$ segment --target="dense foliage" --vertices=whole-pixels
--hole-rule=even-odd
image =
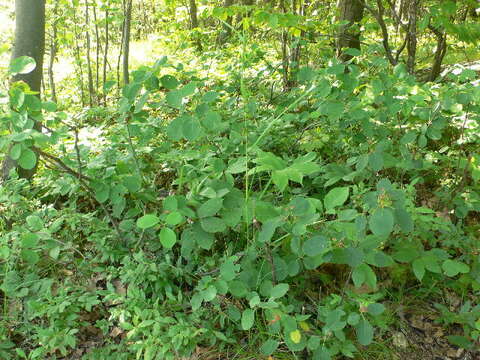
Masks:
[[[22,81],[4,85],[0,118],[0,149],[16,164],[0,186],[0,359],[395,359],[420,359],[414,328],[449,341],[438,348],[454,350],[450,358],[477,359],[480,342],[480,90],[476,72],[460,63],[460,46],[477,59],[478,20],[456,19],[462,4],[421,4],[428,15],[418,21],[418,54],[425,55],[433,49],[429,25],[455,44],[450,47],[452,66],[430,82],[430,63],[415,58],[414,69],[409,62],[412,52],[392,64],[378,39],[382,30],[372,1],[370,15],[361,19],[362,48],[336,48],[331,38],[320,38],[316,29],[327,29],[333,37],[345,22],[330,24],[325,15],[335,12],[318,4],[294,5],[292,12],[282,4],[223,6],[203,3],[197,25],[187,31],[181,15],[190,11],[169,0],[147,16],[145,3],[133,8],[132,43],[147,52],[145,37],[164,47],[129,73],[124,83],[114,68],[102,78],[101,56],[91,60],[80,49],[78,1],[47,9],[48,26],[57,28],[56,50],[66,65],[73,58],[75,72],[64,75],[55,88],[47,80],[41,98]],[[107,15],[86,26],[121,26],[125,12],[113,1],[88,5]],[[3,73],[4,79],[34,70],[36,61],[26,56],[14,59]],[[117,45],[126,43],[117,32],[110,35],[114,62],[123,54]],[[97,53],[108,54],[104,40],[97,33]],[[21,170],[37,170],[32,179],[21,175]],[[433,359],[436,353],[425,350],[421,358]],[[401,47],[403,30],[401,19],[397,40]],[[395,21],[383,22],[394,33]],[[288,46],[288,60],[278,47]],[[303,56],[293,56],[301,46]]]

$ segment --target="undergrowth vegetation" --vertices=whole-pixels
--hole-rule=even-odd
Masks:
[[[282,92],[281,75],[270,62],[269,50],[248,37],[247,31],[233,30],[237,42],[216,53],[205,50],[189,67],[174,57],[162,57],[137,68],[117,98],[113,81],[104,83],[102,91],[109,93],[96,105],[72,112],[76,94],[58,104],[38,97],[23,81],[1,88],[0,149],[20,166],[0,186],[0,359],[146,359],[406,359],[421,359],[418,349],[404,345],[417,335],[406,328],[437,331],[434,336],[445,339],[456,354],[480,358],[480,90],[477,73],[460,65],[435,82],[420,81],[401,61],[394,67],[377,51],[345,50],[351,58],[344,61],[328,55],[315,65],[299,64]],[[2,77],[25,73],[36,66],[30,57],[18,57]],[[39,168],[31,182],[18,173]],[[220,74],[209,70],[215,61],[224,65]]]
[[[1,141],[11,143],[10,155],[24,168],[32,168],[37,160],[31,146],[39,147],[46,168],[33,183],[12,177],[0,189],[2,214],[0,243],[2,320],[0,358],[66,358],[82,343],[96,343],[84,359],[182,358],[206,348],[221,352],[261,350],[256,354],[331,360],[339,355],[355,357],[362,348],[389,341],[388,334],[395,325],[403,297],[414,291],[417,298],[435,302],[453,345],[472,350],[478,346],[480,330],[480,270],[478,252],[480,198],[479,123],[480,89],[469,82],[475,74],[464,69],[446,83],[417,83],[401,64],[392,70],[380,58],[356,65],[331,62],[321,69],[301,68],[297,74],[298,86],[273,100],[257,96],[256,80],[243,76],[253,54],[245,50],[233,82],[212,82],[162,58],[153,65],[135,70],[116,108],[101,110],[109,114],[109,127],[79,132],[69,114],[57,110],[53,102],[41,102],[21,85],[10,88],[8,109],[3,112],[2,124],[15,130]],[[461,298],[461,310],[453,311],[440,300],[446,291]],[[46,132],[36,132],[29,117],[43,116]],[[82,127],[94,126],[97,117],[81,114]]]

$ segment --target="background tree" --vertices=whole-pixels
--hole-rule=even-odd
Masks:
[[[40,96],[43,70],[43,60],[45,48],[45,0],[15,0],[15,33],[13,50],[12,55],[12,61],[22,56],[29,56],[35,60],[36,66],[32,71],[26,74],[19,74],[14,76],[13,81],[23,81],[34,91]],[[2,178],[8,178],[10,170],[17,165],[11,158],[6,156],[2,165]],[[26,178],[31,178],[35,173],[36,167],[30,170],[18,168],[19,176]],[[36,130],[40,131],[42,126],[39,121],[35,121],[34,126]]]

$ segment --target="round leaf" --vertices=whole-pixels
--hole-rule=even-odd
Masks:
[[[156,215],[150,214],[148,214],[143,216],[137,220],[137,227],[138,227],[143,230],[147,229],[156,225],[159,223],[159,219]]]
[[[34,168],[36,164],[37,158],[35,153],[30,149],[24,149],[18,159],[18,164],[24,169],[29,170]]]
[[[160,241],[163,246],[168,249],[172,248],[175,244],[177,240],[176,235],[176,234],[172,229],[164,227],[161,231],[160,230],[159,237]]]
[[[393,229],[394,222],[394,218],[393,214],[391,210],[387,208],[378,208],[371,216],[369,222],[370,228],[374,235],[385,237],[389,235]]]

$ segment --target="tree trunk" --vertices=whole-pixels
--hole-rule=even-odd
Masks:
[[[225,22],[226,24],[223,25],[223,30],[220,34],[218,38],[218,42],[221,44],[225,44],[230,37],[232,30],[231,30],[233,18],[232,16],[228,16]],[[222,7],[227,8],[233,5],[235,1],[231,0],[224,0],[224,5]]]
[[[407,69],[410,74],[413,74],[415,70],[415,61],[416,57],[417,37],[416,31],[417,23],[417,14],[418,0],[410,0],[408,11],[409,15],[407,49],[408,54],[407,61]]]
[[[28,56],[33,58],[36,63],[36,68],[31,72],[27,74],[19,74],[14,77],[12,81],[23,81],[28,84],[31,90],[38,92],[40,97],[43,64],[43,60],[45,48],[45,0],[15,0],[15,14],[16,18],[15,33],[15,41],[12,56],[12,60],[22,56]],[[7,155],[4,160],[2,166],[2,178],[7,180],[10,170],[16,167],[16,163]],[[19,168],[18,171],[20,177],[30,179],[36,173],[36,167],[30,170]],[[37,121],[33,126],[37,131],[41,131],[41,123]]]
[[[429,75],[428,81],[433,81],[440,75],[442,62],[447,50],[447,38],[446,33],[430,25],[429,28],[435,35],[437,39],[437,45],[435,53],[431,71]]]
[[[94,4],[93,9],[93,13],[94,19],[96,44],[95,47],[96,51],[95,70],[95,82],[96,80],[95,89],[95,93],[98,94],[99,88],[99,75],[100,53],[100,41],[99,28],[97,19],[96,4]],[[97,95],[96,102],[99,103],[99,98]]]
[[[190,22],[190,28],[193,29],[197,28],[198,27],[198,23],[197,10],[196,0],[189,0],[189,4]]]
[[[54,74],[53,67],[56,57],[57,51],[57,8],[58,2],[55,3],[54,14],[55,19],[52,24],[52,32],[50,44],[50,56],[48,68],[49,83],[50,87],[52,101],[56,103],[57,102],[56,89],[54,78]]]
[[[88,80],[89,98],[89,106],[93,108],[93,94],[94,90],[93,83],[93,79],[91,63],[90,50],[91,45],[90,42],[90,34],[89,29],[90,25],[89,20],[89,11],[88,0],[85,0],[85,21],[86,29],[85,27],[86,33],[86,47],[87,69]]]
[[[79,39],[79,36],[77,28],[77,21],[75,13],[73,14],[74,28],[74,36],[75,50],[75,54],[77,66],[77,76],[79,87],[82,107],[86,106],[85,105],[85,98],[84,89],[82,63],[80,47],[78,37]]]
[[[344,48],[352,48],[360,50],[360,32],[357,28],[357,26],[363,17],[364,9],[364,5],[362,1],[356,0],[338,0],[337,4],[338,12],[337,22],[344,21],[342,22],[348,21],[346,25],[341,25],[337,33],[336,46],[336,51],[337,57],[343,61],[349,61],[353,56],[343,53]]]
[[[105,10],[105,44],[104,49],[103,70],[103,86],[105,86],[107,77],[107,64],[108,60],[109,40],[109,7],[108,9],[109,3],[107,3],[107,6]],[[104,89],[104,93],[103,100],[105,106],[106,104],[106,94]]]
[[[124,39],[123,54],[123,80],[125,86],[129,83],[129,54],[130,42],[131,22],[132,0],[126,0],[125,9],[125,15],[124,34],[123,41]]]

